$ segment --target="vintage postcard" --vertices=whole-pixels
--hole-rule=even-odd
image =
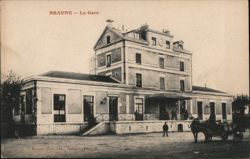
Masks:
[[[176,0],[120,1],[106,0],[102,1],[72,0],[1,0],[1,7],[1,158],[8,158],[41,158],[162,158],[248,158],[250,153],[249,148],[250,144],[249,81],[249,33],[248,0],[219,0],[215,1],[205,0]]]

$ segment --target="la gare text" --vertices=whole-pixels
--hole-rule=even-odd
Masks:
[[[78,15],[76,14],[81,15],[97,15],[100,13],[97,11],[77,11],[79,12],[73,11],[49,11],[49,15]]]

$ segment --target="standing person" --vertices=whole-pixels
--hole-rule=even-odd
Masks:
[[[165,123],[163,126],[163,138],[165,135],[165,133],[168,138],[168,128],[169,128],[166,122]]]

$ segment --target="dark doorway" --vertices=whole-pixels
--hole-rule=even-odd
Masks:
[[[84,121],[88,122],[92,120],[94,116],[93,115],[93,105],[94,97],[92,96],[84,96]]]
[[[160,120],[165,120],[166,107],[164,103],[159,103],[159,116]]]
[[[117,121],[118,119],[118,97],[113,96],[109,96],[109,120],[112,121]]]
[[[182,124],[178,124],[178,132],[183,132],[183,125]]]
[[[181,102],[180,100],[180,110],[181,120],[184,120],[184,116],[186,108],[185,109],[186,102],[182,100]]]
[[[222,119],[227,119],[226,108],[226,103],[222,103]]]
[[[202,120],[203,119],[203,115],[202,102],[197,102],[197,107],[198,111],[197,109],[198,113],[198,119]]]
[[[143,108],[143,98],[135,98],[135,120],[143,120],[144,109]]]

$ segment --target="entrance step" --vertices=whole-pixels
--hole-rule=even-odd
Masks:
[[[105,122],[103,121],[99,123],[93,127],[82,134],[82,136],[93,135],[99,135],[108,133],[110,129],[109,122]]]

